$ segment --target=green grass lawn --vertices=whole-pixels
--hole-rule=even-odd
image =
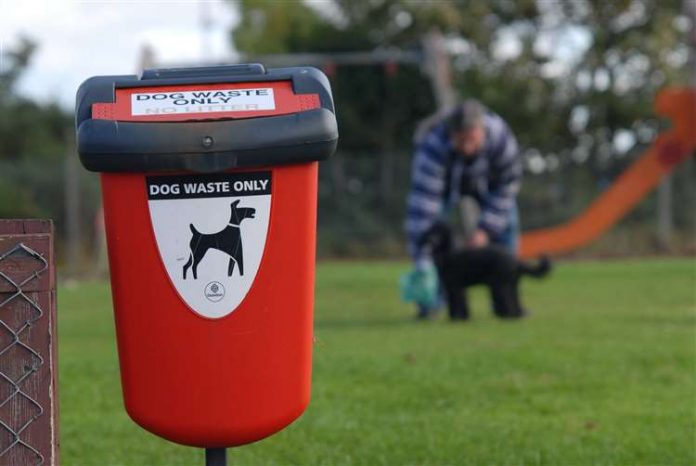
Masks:
[[[399,301],[396,285],[399,274],[409,267],[404,263],[358,262],[321,264],[318,269],[313,399],[305,415],[286,430],[269,439],[230,451],[230,465],[696,465],[696,271],[694,259],[608,262],[562,263],[548,281],[524,283],[524,298],[533,315],[524,321],[508,322],[492,318],[483,289],[473,294],[473,321],[451,325],[442,316],[434,322],[414,322],[411,308]],[[202,451],[169,443],[142,430],[129,420],[122,405],[108,285],[101,283],[59,289],[59,334],[62,465],[204,465]]]

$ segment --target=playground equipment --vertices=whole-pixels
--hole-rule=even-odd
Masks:
[[[565,224],[524,233],[521,238],[520,257],[531,258],[543,253],[556,255],[570,252],[592,242],[612,227],[656,187],[664,176],[670,173],[691,154],[696,150],[696,88],[667,88],[660,92],[655,101],[654,108],[657,114],[664,116],[672,121],[673,127],[668,131],[660,134],[655,141],[638,160],[634,163],[604,192],[583,212]]]

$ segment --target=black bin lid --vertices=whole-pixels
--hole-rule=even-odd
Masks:
[[[81,161],[87,170],[99,172],[154,172],[173,171],[216,172],[238,167],[266,166],[308,162],[326,159],[334,152],[339,137],[329,82],[325,75],[316,68],[307,67],[268,69],[259,64],[225,66],[145,70],[141,76],[99,76],[88,79],[78,89],[76,107],[77,146]],[[295,94],[318,94],[320,108],[280,115],[198,121],[123,121],[92,118],[92,104],[116,102],[116,89],[202,84],[274,82],[289,81]]]

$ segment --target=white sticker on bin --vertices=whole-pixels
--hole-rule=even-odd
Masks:
[[[240,304],[251,288],[259,268],[265,247],[271,208],[271,171],[194,175],[154,176],[147,177],[148,202],[152,224],[160,256],[171,281],[182,299],[198,314],[211,318],[220,318],[234,311]]]
[[[274,88],[253,88],[251,89],[226,89],[135,93],[131,95],[131,115],[136,116],[163,115],[197,113],[235,112],[269,110],[275,110]]]

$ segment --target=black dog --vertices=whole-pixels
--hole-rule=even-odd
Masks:
[[[469,311],[465,288],[475,285],[484,284],[489,287],[494,313],[500,318],[522,318],[526,313],[520,302],[518,287],[519,278],[523,275],[542,277],[551,271],[551,261],[546,257],[542,257],[536,265],[521,261],[504,248],[492,245],[479,248],[469,248],[453,251],[451,233],[449,227],[443,223],[437,223],[421,237],[421,245],[430,247],[435,265],[445,292],[451,319],[468,319]]]
[[[228,276],[232,275],[234,268],[234,264],[237,263],[240,275],[244,275],[243,264],[243,256],[242,241],[240,231],[240,223],[247,218],[255,218],[256,209],[252,208],[238,208],[239,200],[235,200],[231,205],[231,215],[227,226],[222,230],[216,233],[209,234],[201,233],[190,223],[190,229],[192,233],[192,237],[190,241],[190,256],[183,268],[183,278],[186,279],[188,268],[192,267],[193,278],[197,280],[197,267],[209,249],[217,249],[229,255]]]

